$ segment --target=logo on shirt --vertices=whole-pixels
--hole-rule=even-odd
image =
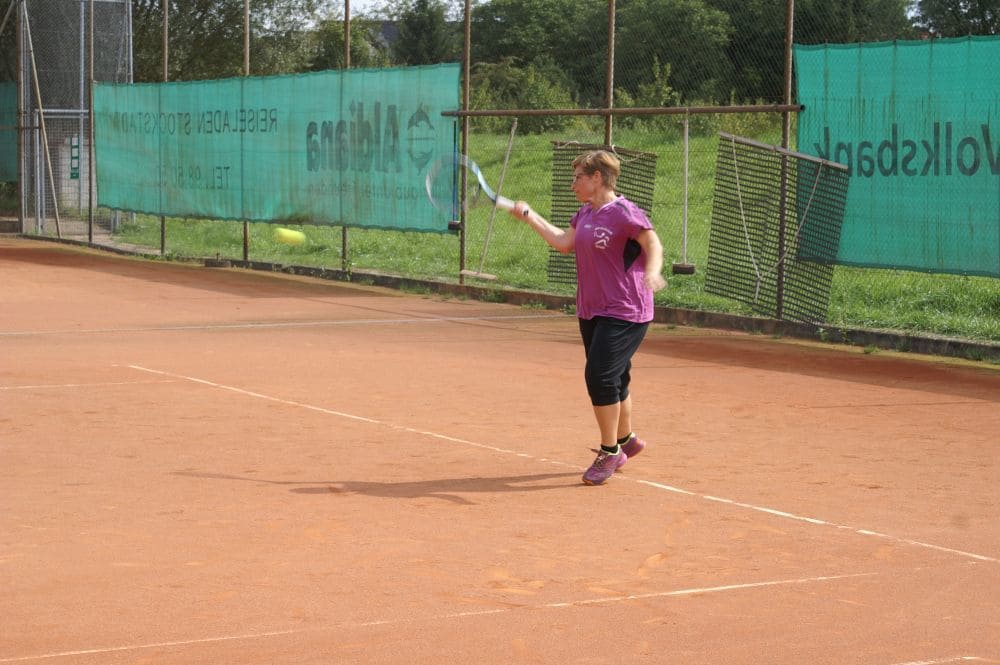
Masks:
[[[594,247],[601,249],[606,249],[610,243],[613,233],[609,228],[597,226],[594,231]]]

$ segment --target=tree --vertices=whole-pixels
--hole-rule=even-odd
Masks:
[[[618,14],[619,26],[616,30],[616,53],[628,53],[627,57],[616,56],[616,84],[632,94],[638,94],[639,86],[650,82],[655,72],[653,62],[669,67],[671,88],[678,93],[685,103],[719,102],[727,98],[731,66],[725,52],[734,30],[729,15],[712,7],[703,0],[623,0]]]
[[[373,19],[396,20],[406,11],[412,0],[371,0],[366,3],[369,9],[358,12],[352,7],[352,21],[355,16],[362,15]],[[445,7],[447,21],[462,21],[464,17],[464,0],[441,0],[441,4]]]
[[[795,10],[795,42],[806,44],[871,42],[910,38],[913,34],[912,24],[908,15],[908,0],[846,0],[834,3],[827,0],[798,0]]]
[[[723,86],[735,103],[780,103],[783,99],[784,84],[785,22],[786,3],[773,0],[708,0],[709,5],[727,14],[734,29],[725,48],[726,58],[731,65],[730,78]]]
[[[208,79],[243,75],[244,16],[242,0],[171,0],[169,6],[169,79],[174,80]],[[301,71],[309,66],[308,40],[302,37],[311,19],[324,9],[326,0],[253,0],[250,10],[251,56],[251,74],[268,74]],[[162,35],[163,13],[162,0],[133,0],[134,79],[138,81],[162,81]]]
[[[351,44],[350,51],[351,67],[386,67],[390,62],[386,46],[382,44],[377,34],[379,23],[372,20],[351,18]],[[327,19],[320,22],[311,36],[315,44],[309,70],[316,71],[343,68],[345,64],[344,57],[344,25],[341,19]]]
[[[732,67],[727,87],[734,102],[752,103],[759,101],[777,103],[783,100],[786,3],[773,0],[707,0],[709,5],[727,14],[734,28],[725,52]],[[846,43],[907,38],[913,35],[907,12],[907,0],[846,0],[834,3],[827,0],[797,0],[795,7],[794,42],[802,44],[827,43]]]
[[[446,21],[446,7],[442,0],[412,0],[402,11],[397,22],[398,34],[392,45],[392,50],[396,63],[408,65],[433,64],[459,60],[461,56],[461,42],[456,24]]]
[[[559,69],[554,63],[524,64],[512,59],[505,59],[497,63],[477,63],[472,71],[470,104],[473,109],[496,109],[500,108],[539,109],[572,108],[573,101]],[[530,134],[563,129],[569,123],[566,116],[528,116],[520,120],[520,130]],[[509,126],[509,118],[483,118],[476,121],[477,128],[500,132]]]
[[[956,37],[970,35],[1000,35],[1000,0],[918,0],[915,4],[914,22],[919,27],[938,37]]]
[[[472,63],[516,62],[521,67],[533,64],[544,70],[557,62],[562,73],[568,77],[571,95],[582,105],[603,106],[607,47],[606,4],[599,2],[582,2],[578,0],[492,0],[474,7],[472,19]]]
[[[622,88],[615,88],[615,106],[620,108],[653,107],[671,107],[680,105],[681,101],[679,94],[669,86],[671,70],[670,64],[662,65],[655,59],[652,68],[652,80],[646,83],[639,84],[637,92],[634,96]],[[638,127],[643,126],[662,129],[670,126],[673,121],[666,116],[654,116],[625,116],[615,121],[619,127]]]

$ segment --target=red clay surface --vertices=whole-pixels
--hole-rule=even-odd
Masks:
[[[498,304],[444,299],[268,274],[142,261],[20,239],[1,239],[0,261],[0,663],[336,664],[341,663],[737,663],[924,664],[1000,662],[1000,373],[995,368],[701,330],[654,327],[634,362],[635,427],[651,444],[603,488],[580,484],[596,431],[582,381],[582,353],[573,317]]]

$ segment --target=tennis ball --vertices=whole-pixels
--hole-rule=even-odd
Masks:
[[[299,245],[305,242],[306,238],[305,234],[300,231],[279,227],[274,229],[273,233],[274,239],[278,242],[289,245]]]

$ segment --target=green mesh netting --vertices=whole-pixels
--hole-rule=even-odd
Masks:
[[[0,82],[0,182],[16,182],[17,178],[17,107],[16,82]]]
[[[973,37],[961,39],[847,45],[795,46],[795,63],[799,102],[805,106],[798,123],[798,150],[848,165],[851,182],[838,256],[838,263],[942,272],[1000,276],[1000,67],[1000,37]]]
[[[287,76],[243,78],[196,82],[126,85],[97,84],[94,91],[95,130],[98,200],[104,207],[166,215],[242,220],[283,220],[369,227],[446,232],[448,220],[425,199],[423,179],[432,160],[455,150],[455,120],[441,117],[441,111],[459,108],[459,65],[448,64],[423,67],[336,71]]]

